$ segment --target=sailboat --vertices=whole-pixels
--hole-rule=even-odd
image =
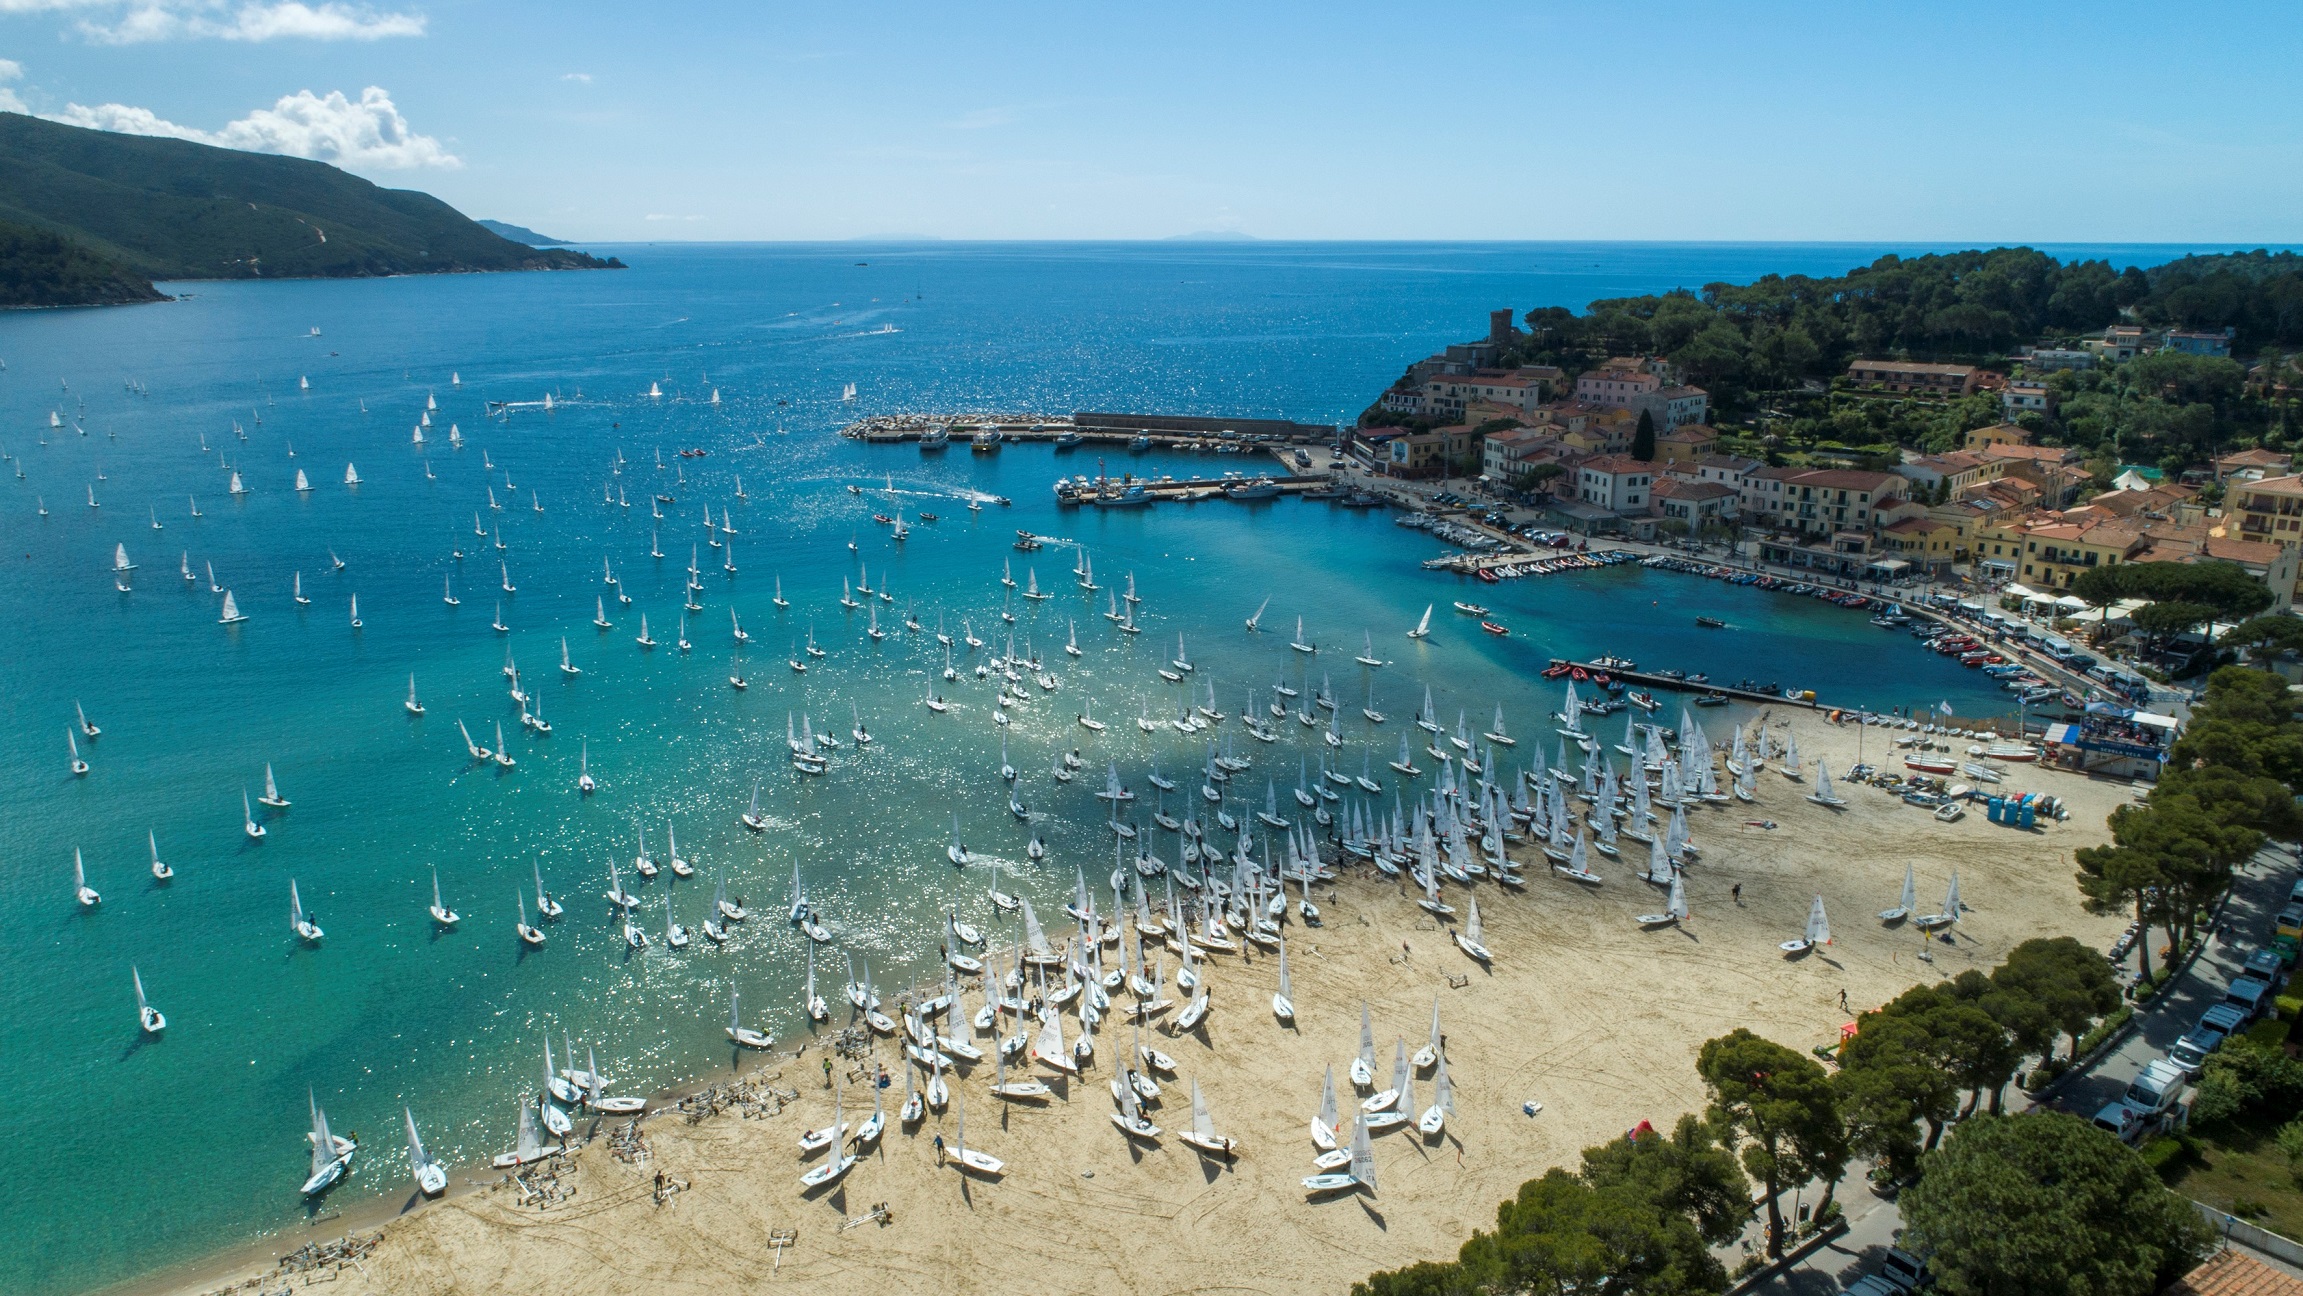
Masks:
[[[317,946],[324,937],[324,932],[302,908],[296,882],[291,878],[291,927],[294,934],[306,944]]]
[[[1477,897],[1473,896],[1469,901],[1469,912],[1467,920],[1463,928],[1452,933],[1453,940],[1465,954],[1484,965],[1492,963],[1492,954],[1482,943],[1483,932]]]
[[[532,862],[532,869],[539,916],[546,919],[558,919],[563,913],[563,907],[548,895],[541,880],[540,865]]]
[[[1245,626],[1251,633],[1259,630],[1261,617],[1268,608],[1271,598],[1267,596],[1259,606],[1255,613],[1245,620]]]
[[[244,788],[243,794],[244,816],[244,832],[252,840],[262,840],[266,835],[266,827],[255,820],[248,794]]]
[[[1912,921],[1923,930],[1931,932],[1937,929],[1958,924],[1963,907],[1959,893],[1958,874],[1954,869],[1939,913],[1916,916]]]
[[[1363,653],[1353,659],[1363,665],[1373,668],[1380,667],[1384,664],[1382,660],[1375,657],[1373,653],[1372,642],[1372,632],[1363,630],[1363,640],[1364,644]]]
[[[1306,640],[1304,633],[1302,617],[1298,616],[1295,637],[1290,643],[1290,647],[1294,650],[1302,653],[1313,654],[1317,651],[1316,647]]]
[[[772,1047],[773,1041],[771,1037],[756,1030],[743,1027],[740,1022],[739,1005],[739,992],[731,989],[730,1003],[731,1019],[727,1032],[730,1039],[739,1047],[765,1049]]]
[[[1501,746],[1516,746],[1516,739],[1509,736],[1506,732],[1502,707],[1498,704],[1495,711],[1492,729],[1482,734],[1484,740]]]
[[[956,1123],[954,1148],[950,1159],[962,1174],[971,1173],[995,1177],[1004,1174],[1004,1162],[978,1150],[967,1147],[965,1140],[964,1095],[956,1107]]]
[[[426,1197],[437,1197],[444,1193],[448,1185],[447,1170],[427,1152],[421,1141],[411,1109],[404,1107],[405,1126],[408,1138],[411,1169],[419,1192]]]
[[[1847,802],[1832,789],[1827,764],[1819,758],[1816,763],[1816,771],[1813,790],[1806,798],[1810,802],[1836,810],[1844,808]]]
[[[558,1151],[542,1143],[535,1126],[534,1107],[524,1101],[519,1104],[518,1127],[515,1145],[512,1150],[497,1154],[490,1163],[493,1168],[510,1169],[537,1161]]]
[[[1229,1158],[1238,1146],[1233,1139],[1215,1133],[1210,1112],[1196,1077],[1192,1084],[1192,1128],[1178,1134],[1179,1140],[1204,1152]]]
[[[1356,1088],[1371,1089],[1374,1083],[1374,1047],[1371,1016],[1368,1004],[1363,1000],[1359,1050],[1350,1067],[1350,1079]]]
[[[1433,1104],[1422,1113],[1417,1123],[1418,1132],[1426,1138],[1436,1137],[1443,1132],[1445,1119],[1454,1109],[1451,1083],[1447,1070],[1445,1056],[1438,1059],[1434,1083]]]
[[[1362,1187],[1373,1193],[1376,1186],[1372,1148],[1365,1116],[1358,1116],[1355,1120],[1348,1159],[1349,1170],[1330,1171],[1307,1177],[1301,1182],[1308,1195],[1316,1196],[1355,1190]]]
[[[356,471],[356,467],[348,462],[343,483],[348,486],[356,486],[362,483]]]
[[[323,1110],[318,1107],[315,1095],[308,1095],[312,1127],[309,1137],[312,1145],[309,1176],[302,1186],[302,1194],[307,1197],[319,1195],[337,1182],[348,1168],[357,1147],[355,1142],[332,1134]]]
[[[356,630],[362,628],[363,624],[358,611],[357,595],[353,593],[350,597],[349,623],[351,628]]]
[[[249,619],[238,608],[232,591],[228,589],[224,591],[219,624],[229,625],[243,622]]]
[[[520,941],[531,947],[540,947],[545,944],[546,937],[541,930],[529,924],[526,916],[525,897],[516,890],[517,915],[516,934]],[[541,893],[539,877],[539,898]]]
[[[74,874],[75,878],[75,895],[78,902],[84,909],[93,909],[101,905],[101,896],[86,881],[84,867],[80,850],[75,848]]]
[[[1416,627],[1408,632],[1407,638],[1415,639],[1422,639],[1428,637],[1430,621],[1434,605],[1428,605]]]
[[[271,764],[267,762],[265,774],[265,792],[257,798],[258,802],[274,809],[284,809],[289,807],[291,803],[279,793]]]
[[[69,726],[67,732],[70,771],[76,776],[85,776],[91,768],[77,750],[77,740]]]
[[[1897,903],[1894,907],[1882,911],[1877,915],[1882,923],[1891,925],[1902,921],[1911,916],[1915,905],[1915,874],[1913,866],[1907,862],[1906,874]],[[1924,930],[1924,918],[1922,924]]]
[[[1293,1024],[1295,1016],[1285,942],[1282,936],[1279,947],[1278,987],[1272,999],[1272,1008],[1276,1018],[1283,1024]]]
[[[1323,1169],[1330,1168],[1328,1158],[1338,1153],[1338,1136],[1340,1132],[1338,1105],[1333,1076],[1333,1067],[1331,1062],[1325,1069],[1321,1108],[1310,1124],[1310,1137],[1315,1148],[1322,1154],[1319,1160]]]
[[[436,866],[432,871],[432,883],[433,899],[428,911],[434,922],[444,928],[453,928],[460,920],[460,915],[445,906],[442,900]]]
[[[1780,943],[1779,947],[1787,956],[1796,957],[1808,953],[1816,946],[1831,943],[1831,938],[1824,903],[1819,893],[1814,899],[1804,932],[1802,937]]]
[[[156,833],[148,831],[148,843],[151,854],[151,874],[156,881],[165,882],[170,880],[175,876],[173,868],[162,861],[157,853],[156,840]]]
[[[1659,913],[1639,915],[1636,920],[1641,926],[1652,928],[1674,925],[1688,917],[1683,878],[1675,873],[1671,876],[1669,893],[1665,909]]]

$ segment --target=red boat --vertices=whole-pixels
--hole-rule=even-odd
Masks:
[[[1587,682],[1588,674],[1581,666],[1571,668],[1569,673],[1572,680],[1579,682]],[[1491,623],[1483,621],[1481,625],[1485,627]]]
[[[1492,584],[1499,583],[1499,579],[1491,569],[1481,568],[1474,574],[1483,582]]]
[[[1507,635],[1511,632],[1505,627],[1491,621],[1484,620],[1479,623],[1481,628],[1486,632],[1501,636]],[[1584,673],[1579,670],[1576,673],[1579,677]]]
[[[884,525],[892,524],[893,519],[887,515],[876,513],[872,515],[872,520],[876,523]]]
[[[1956,771],[1955,763],[1949,759],[1930,756],[1907,758],[1904,762],[1907,769],[1916,772],[1941,775],[1949,775]]]
[[[1569,667],[1563,664],[1555,664],[1541,672],[1543,678],[1556,679],[1569,673]]]

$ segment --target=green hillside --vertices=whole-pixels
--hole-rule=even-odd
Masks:
[[[147,279],[338,277],[492,270],[620,268],[621,263],[566,249],[530,247],[498,236],[427,193],[385,189],[324,163],[73,127],[19,114],[0,113],[0,219],[68,238],[86,252],[77,275],[18,274],[15,256],[32,254],[32,244],[11,240],[0,264],[0,304],[54,304],[17,297],[13,286],[27,280],[95,286],[107,261]],[[85,301],[122,299],[90,294]]]
[[[124,265],[50,231],[8,222],[0,222],[0,305],[27,307],[117,304],[165,300],[148,279]]]

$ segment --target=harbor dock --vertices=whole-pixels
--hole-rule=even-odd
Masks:
[[[1552,658],[1550,668],[1565,672],[1582,671],[1586,677],[1599,676],[1623,682],[1626,686],[1722,696],[1733,700],[1763,704],[1778,704],[1814,710],[1839,710],[1816,700],[1811,693],[1798,696],[1721,684],[1707,680],[1697,681],[1682,677],[1650,673],[1594,662],[1578,662],[1570,659]]]

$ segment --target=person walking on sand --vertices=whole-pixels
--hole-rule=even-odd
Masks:
[[[828,1054],[822,1060],[825,1087],[832,1087],[832,1074],[833,1064]]]
[[[939,1169],[944,1164],[946,1155],[944,1141],[939,1133],[934,1137],[933,1144]]]
[[[1739,906],[1741,905],[1741,887],[1740,883],[1736,883],[1731,888],[1731,896],[1734,903]]]
[[[1843,987],[1839,994],[1839,1001],[1843,1011],[1852,1011],[1849,1002],[1846,990]]]

